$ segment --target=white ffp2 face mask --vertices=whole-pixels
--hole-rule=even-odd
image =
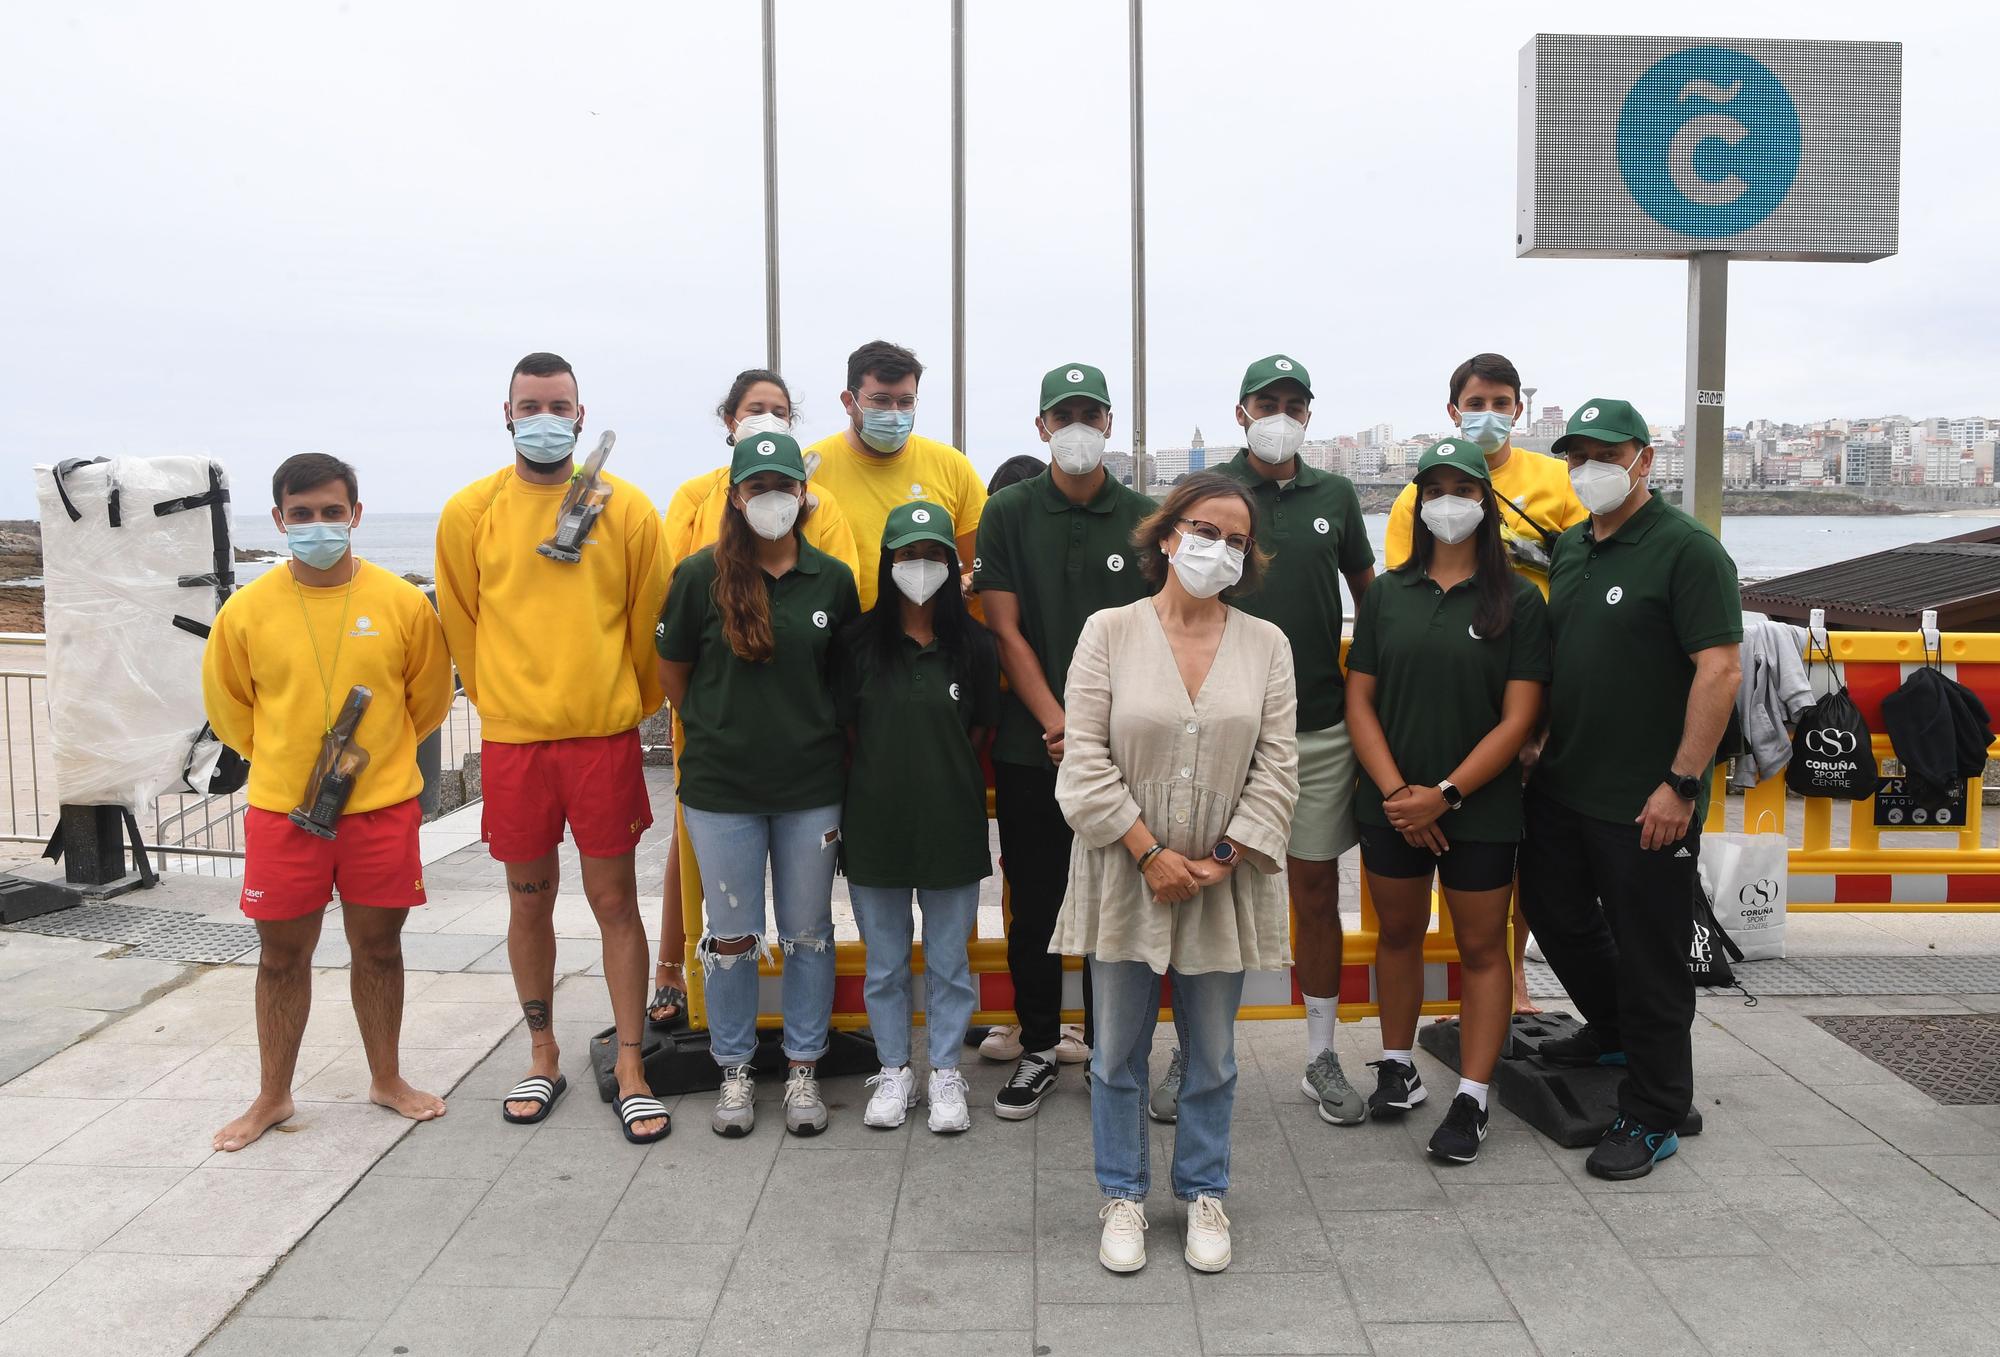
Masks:
[[[1049,445],[1052,459],[1061,470],[1070,475],[1086,475],[1096,470],[1103,462],[1107,440],[1106,433],[1087,425],[1072,422],[1050,434]]]
[[[1251,452],[1267,464],[1278,465],[1290,460],[1297,452],[1305,438],[1305,425],[1292,417],[1281,413],[1254,420],[1247,427],[1247,443]]]
[[[942,562],[919,559],[893,563],[891,572],[893,581],[899,591],[914,604],[921,605],[928,601],[944,584],[950,575],[950,567]]]
[[[777,490],[755,495],[743,505],[744,515],[752,529],[762,538],[775,541],[791,531],[798,517],[800,506],[799,496],[787,491]]]
[[[1603,461],[1589,461],[1570,469],[1569,476],[1579,501],[1587,511],[1594,515],[1608,514],[1620,506],[1638,483],[1632,473],[1640,454],[1636,454],[1630,467]]]
[[[1221,540],[1212,540],[1181,531],[1178,543],[1169,559],[1183,588],[1194,597],[1205,599],[1213,597],[1237,583],[1242,575],[1244,553]]]
[[[733,432],[725,440],[733,445],[737,441],[749,438],[761,433],[790,433],[791,427],[789,420],[771,413],[757,412],[739,419]]]
[[[1455,545],[1467,539],[1476,531],[1485,514],[1484,502],[1452,494],[1445,494],[1422,503],[1420,513],[1423,521],[1436,539],[1448,545]]]

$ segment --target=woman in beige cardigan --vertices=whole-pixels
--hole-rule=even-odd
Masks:
[[[1278,627],[1229,607],[1228,598],[1257,584],[1265,559],[1255,546],[1255,503],[1239,484],[1216,474],[1196,474],[1183,481],[1133,535],[1143,566],[1159,589],[1155,597],[1092,615],[1079,640],[1066,686],[1067,751],[1058,773],[1057,798],[1075,834],[1066,899],[1050,950],[1087,957],[1095,998],[1096,1036],[1090,1067],[1096,1171],[1104,1197],[1100,1262],[1111,1271],[1134,1272],[1145,1265],[1143,1202],[1149,1186],[1147,1069],[1165,974],[1170,976],[1186,1062],[1172,1170],[1172,1191],[1188,1205],[1185,1259],[1196,1269],[1219,1272],[1231,1259],[1224,1211],[1235,1081],[1234,1026],[1246,969],[1279,970],[1290,964],[1284,855],[1297,794],[1295,692],[1290,644]]]

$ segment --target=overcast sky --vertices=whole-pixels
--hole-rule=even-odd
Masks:
[[[10,6],[0,129],[9,202],[0,231],[0,362],[10,386],[0,516],[33,513],[29,463],[78,456],[206,451],[226,461],[247,510],[283,456],[316,449],[352,459],[376,511],[425,511],[511,455],[499,415],[507,371],[523,352],[552,348],[577,364],[590,428],[620,433],[614,466],[663,503],[676,483],[724,458],[713,409],[733,374],[764,356],[758,4],[753,0],[659,3],[98,1]],[[1260,0],[1147,0],[1150,444],[1183,445],[1195,424],[1223,443],[1245,361],[1284,349],[1314,373],[1317,435],[1391,421],[1400,434],[1440,428],[1448,369],[1479,348],[1508,352],[1547,402],[1625,394],[1656,422],[1679,422],[1684,354],[1685,264],[1514,259],[1516,57],[1533,32],[1602,32],[1602,3],[1357,6]],[[1871,265],[1745,264],[1732,267],[1728,418],[1999,412],[1991,71],[2000,20],[1982,6],[1695,2],[1671,11],[1686,34],[1900,40],[1906,44],[1901,256]],[[969,453],[983,472],[1036,444],[1031,427],[1039,374],[1060,362],[1091,361],[1109,373],[1124,447],[1131,416],[1125,0],[971,0],[968,27]],[[845,353],[876,336],[911,345],[927,363],[918,430],[950,436],[948,4],[943,0],[782,0],[778,7],[785,370],[813,436],[836,427]]]

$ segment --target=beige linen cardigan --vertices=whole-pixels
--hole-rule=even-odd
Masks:
[[[1290,644],[1278,626],[1231,608],[1214,662],[1195,700],[1190,701],[1152,599],[1094,613],[1086,622],[1069,669],[1065,695],[1065,756],[1059,764],[1056,795],[1074,835],[1067,890],[1050,951],[1143,962],[1161,973],[1170,965],[1182,973],[1281,969],[1290,964],[1285,850],[1298,791],[1295,682]],[[1246,860],[1224,881],[1177,905],[1157,904],[1120,839],[1140,817],[1157,841],[1189,858],[1206,857],[1225,834],[1243,846]]]

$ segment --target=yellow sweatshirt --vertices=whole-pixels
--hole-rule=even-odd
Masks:
[[[728,499],[728,467],[724,467],[693,477],[679,487],[671,499],[663,519],[669,573],[681,560],[718,540],[722,515]],[[815,481],[808,481],[808,491],[818,497],[818,505],[805,520],[804,541],[846,565],[858,578],[860,571],[854,533],[832,492]]]
[[[535,548],[552,534],[567,484],[541,485],[524,480],[511,465],[464,488],[446,504],[439,523],[436,557],[439,608],[453,661],[469,698],[479,711],[484,739],[500,743],[525,743],[616,734],[632,729],[664,701],[651,639],[665,596],[666,570],[660,515],[637,487],[606,474],[613,491],[576,563],[561,563],[540,555]]]
[[[279,565],[235,593],[220,610],[203,653],[203,691],[207,718],[224,743],[250,761],[249,804],[271,812],[288,813],[301,803],[331,715],[337,717],[353,685],[370,688],[373,698],[357,729],[356,741],[371,756],[344,809],[349,815],[395,805],[418,795],[423,782],[415,760],[418,742],[441,724],[453,701],[451,670],[438,615],[419,589],[388,571],[359,559],[352,587],[313,588],[297,584],[287,563]]]

